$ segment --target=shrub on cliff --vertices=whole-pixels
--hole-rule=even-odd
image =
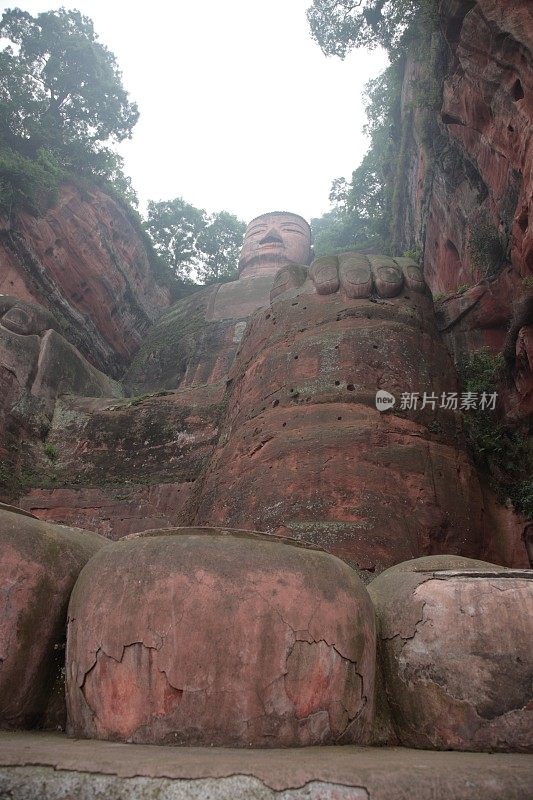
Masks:
[[[20,207],[25,207],[37,215],[54,201],[57,190],[58,178],[63,173],[58,164],[46,151],[38,150],[34,159],[30,158],[0,143],[0,215],[10,218],[13,210]]]
[[[531,479],[532,461],[527,439],[519,432],[499,420],[498,416],[486,410],[479,408],[470,410],[465,416],[465,427],[472,449],[473,456],[478,468],[487,475],[492,486],[501,501],[511,500],[516,510],[528,518],[533,518],[533,483]],[[484,392],[490,393],[498,390],[504,378],[504,356],[492,354],[488,349],[483,349],[471,355],[461,366],[460,371],[461,384],[464,390],[480,395]]]

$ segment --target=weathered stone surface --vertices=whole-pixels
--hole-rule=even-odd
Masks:
[[[88,396],[120,397],[123,393],[118,383],[91,365],[58,331],[59,325],[44,308],[16,300],[16,304],[0,303],[0,349],[2,374],[15,377],[20,393],[26,391],[45,400],[53,400],[60,394],[70,393]]]
[[[495,352],[503,350],[511,317],[513,313],[514,295],[516,290],[513,284],[512,271],[508,268],[494,280],[482,282],[458,294],[450,294],[436,300],[436,310],[440,329],[457,362],[468,356],[468,354],[483,347],[489,347]]]
[[[18,507],[13,505],[0,502],[0,510],[9,512],[16,513],[36,519],[35,515],[34,515],[27,511]]]
[[[212,286],[201,290],[190,297],[179,301],[155,323],[147,335],[143,344],[124,377],[124,382],[135,393],[215,383],[226,377],[237,351],[246,323],[247,307],[235,309],[236,318],[210,320],[219,286]],[[268,302],[271,279],[267,279],[268,285],[264,302]]]
[[[24,335],[42,335],[48,330],[53,329],[60,333],[61,328],[58,322],[52,314],[40,305],[33,303],[28,303],[16,297],[0,294],[0,315],[3,327],[17,334]]]
[[[54,398],[63,394],[76,394],[89,397],[123,397],[123,392],[119,384],[94,367],[79,353],[75,347],[53,330],[45,332],[42,338],[35,380],[30,391],[38,396]]]
[[[0,397],[0,452],[3,462],[0,472],[0,498],[11,500],[16,496],[20,473],[26,467],[22,453],[25,445],[39,442],[50,424],[57,396],[69,392],[87,396],[123,397],[123,391],[118,383],[94,367],[57,330],[57,322],[43,307],[0,296],[0,383],[2,390]]]
[[[66,324],[65,336],[95,365],[115,378],[137,350],[148,327],[169,303],[169,290],[158,284],[150,265],[144,244],[123,208],[114,200],[96,187],[80,190],[68,184],[60,188],[58,202],[40,218],[22,212],[0,235],[0,291],[31,303],[38,303],[59,316]]]
[[[335,294],[340,289],[345,297],[353,299],[364,299],[376,295],[381,298],[392,298],[398,296],[404,288],[415,292],[426,293],[426,286],[420,269],[415,262],[408,258],[393,259],[386,256],[370,255],[354,252],[347,252],[336,256],[320,257],[313,262],[309,271],[309,276],[318,294],[323,295]]]
[[[479,555],[484,537],[481,491],[454,415],[427,407],[420,411],[399,411],[401,393],[424,392],[435,397],[457,388],[451,361],[435,330],[430,299],[422,292],[406,289],[401,296],[379,302],[342,293],[324,295],[304,284],[299,294],[279,295],[268,309],[256,313],[248,328],[232,371],[228,412],[218,447],[208,467],[196,515],[196,523],[250,527],[288,535],[314,542],[363,570],[378,571],[405,559],[440,551]],[[374,408],[377,389],[393,392],[398,402],[392,413],[382,414]],[[323,281],[325,292],[332,279],[320,269],[312,268],[315,283]]]
[[[289,263],[302,264],[309,264],[311,232],[308,223],[299,215],[287,212],[270,212],[253,219],[247,226],[239,261],[239,272],[241,278],[269,275],[275,275],[281,267]]]
[[[443,94],[439,125],[433,128],[442,138],[438,159],[428,162],[427,148],[416,140],[416,158],[409,166],[407,204],[403,210],[406,225],[415,229],[405,233],[425,236],[424,274],[433,292],[449,292],[483,278],[483,264],[475,259],[473,238],[487,224],[504,240],[509,237],[509,254],[504,253],[496,268],[511,264],[515,289],[520,290],[520,279],[532,273],[533,242],[531,226],[532,148],[530,133],[533,110],[533,87],[531,81],[533,42],[533,18],[528,0],[517,0],[509,8],[497,0],[474,0],[470,4],[457,0],[446,0],[441,5],[441,21],[447,47]],[[403,94],[404,114],[407,120],[416,86],[427,77],[414,52],[406,71]],[[424,179],[429,169],[435,170],[429,188]],[[428,196],[421,197],[425,186]]]
[[[218,439],[219,420],[224,408],[224,384],[216,384],[199,388],[165,392],[123,400],[64,397],[57,404],[46,443],[55,450],[56,458],[52,463],[43,456],[40,468],[33,473],[34,488],[25,492],[19,503],[40,518],[95,530],[113,539],[143,530],[188,524],[192,515],[191,505],[197,479],[201,475]]]
[[[530,800],[533,787],[533,767],[531,758],[523,754],[445,752],[351,746],[274,749],[184,748],[70,739],[62,735],[26,733],[0,733],[0,792],[13,800],[60,800],[72,796],[95,800],[129,800],[132,796],[146,800],[288,800],[414,800],[519,800]]]
[[[117,540],[127,535],[153,529],[168,528],[187,524],[191,518],[190,505],[195,483],[187,481],[179,482],[138,484],[133,481],[126,484],[109,484],[98,487],[35,488],[28,491],[19,502],[40,520],[93,530],[111,540]]]
[[[399,412],[399,397],[406,391],[438,397],[457,388],[453,366],[437,333],[431,302],[418,267],[411,259],[346,254],[317,261],[309,268],[289,263],[271,275],[270,250],[254,263],[265,271],[219,287],[209,287],[176,304],[152,329],[125,379],[132,392],[149,389],[159,396],[120,403],[61,400],[46,440],[58,452],[54,464],[42,466],[18,502],[39,517],[92,528],[113,538],[148,529],[190,524],[216,524],[281,533],[314,542],[369,573],[423,553],[452,552],[476,556],[493,551],[486,525],[500,515],[489,514],[463,440],[457,415],[433,410]],[[500,550],[505,564],[523,567],[526,547],[512,538]],[[375,391],[388,389],[398,398],[393,414],[381,415],[375,408]],[[268,289],[273,304],[247,324],[249,311],[265,301]],[[284,239],[270,230],[275,250]],[[274,215],[280,229],[286,216]],[[223,379],[230,377],[225,399]]]
[[[403,198],[395,225],[398,248],[408,248],[415,242],[423,254],[424,276],[435,297],[443,299],[447,339],[456,355],[464,355],[484,345],[501,352],[513,317],[513,308],[530,293],[533,270],[533,141],[530,133],[533,121],[533,16],[529,0],[503,3],[499,0],[444,0],[439,6],[439,22],[445,39],[440,56],[432,63],[421,63],[415,51],[408,56],[402,91],[403,137],[409,151],[399,173]],[[503,398],[510,418],[526,423],[533,410],[530,381],[524,387],[523,360],[514,354],[514,341],[509,364],[517,387]],[[430,112],[417,100],[421,86],[429,81],[443,81],[442,106]],[[467,291],[459,297],[454,293],[467,287]]]
[[[516,512],[510,500],[504,504],[496,498],[491,490],[483,486],[484,501],[486,520],[485,541],[481,553],[481,557],[495,564],[500,564],[517,568],[528,568],[533,566],[533,552],[528,553],[528,530],[533,530],[532,522],[523,515]]]
[[[516,393],[516,401],[512,410],[512,416],[516,419],[526,418],[533,408],[533,325],[527,325],[520,328],[517,334],[515,343],[514,378]]]
[[[371,723],[375,648],[373,608],[363,585],[351,569],[325,552],[266,536],[227,530],[180,529],[125,539],[105,549],[81,573],[70,602],[67,653],[67,696],[70,734],[78,736],[138,742],[272,747],[366,741]]]
[[[512,269],[507,269],[493,281],[480,283],[462,293],[444,297],[436,303],[436,311],[440,329],[456,363],[462,363],[474,352],[487,347],[492,353],[504,352],[509,379],[499,387],[499,393],[508,422],[527,425],[533,411],[533,309],[533,292],[529,288],[517,293],[512,281]]]
[[[6,728],[42,725],[48,712],[47,708],[53,700],[59,707],[58,714],[64,713],[64,699],[51,697],[63,661],[67,607],[71,590],[82,567],[107,541],[94,533],[44,523],[23,514],[0,509],[0,727]]]
[[[378,646],[383,677],[395,731],[401,744],[415,747],[482,751],[530,751],[533,747],[531,735],[532,679],[531,643],[533,632],[533,572],[506,570],[487,563],[453,557],[434,557],[414,560],[385,571],[368,586],[375,607],[378,621]]]

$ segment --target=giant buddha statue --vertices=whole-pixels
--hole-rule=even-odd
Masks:
[[[299,215],[274,211],[253,219],[246,230],[237,281],[205,287],[177,303],[154,324],[123,380],[131,399],[91,400],[63,397],[48,438],[60,454],[55,465],[55,489],[35,488],[21,501],[27,509],[47,519],[96,530],[113,538],[150,528],[195,524],[243,528],[291,536],[325,548],[369,576],[408,558],[445,553],[487,558],[514,566],[528,566],[522,543],[491,532],[495,524],[462,434],[461,413],[441,406],[442,395],[459,391],[454,366],[436,327],[432,301],[418,266],[410,259],[349,252],[311,260],[310,227]],[[376,392],[396,399],[386,412],[376,406]]]

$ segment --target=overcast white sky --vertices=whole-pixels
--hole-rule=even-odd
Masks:
[[[18,6],[32,13],[61,7],[76,8],[93,19],[99,38],[115,55],[122,70],[125,87],[139,106],[141,116],[130,140],[119,147],[141,202],[180,197],[209,211],[228,210],[246,221],[268,210],[289,210],[308,218],[328,211],[330,183],[335,177],[350,176],[368,146],[361,130],[366,120],[360,94],[367,80],[377,75],[387,63],[383,52],[356,51],[343,61],[325,57],[309,33],[305,12],[312,0],[173,0],[150,0],[144,4],[111,0],[76,0],[63,2],[24,0],[1,3],[1,9]]]

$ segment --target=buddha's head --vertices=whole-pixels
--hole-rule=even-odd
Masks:
[[[276,273],[282,266],[292,263],[308,265],[310,257],[310,228],[307,222],[298,215],[287,212],[271,212],[255,218],[249,223],[245,235],[239,262],[240,277],[248,277],[258,275]]]

